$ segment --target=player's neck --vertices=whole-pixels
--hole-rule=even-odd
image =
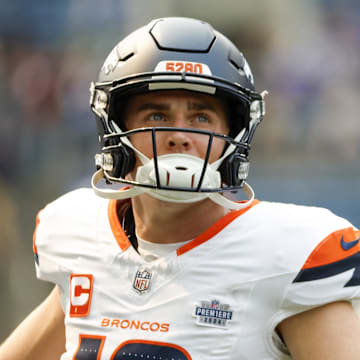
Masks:
[[[202,233],[228,212],[228,210],[216,204],[210,200],[204,200],[196,203],[188,204],[179,204],[160,201],[148,195],[141,195],[132,199],[133,210],[137,235],[145,240],[156,243],[174,243],[193,239]]]

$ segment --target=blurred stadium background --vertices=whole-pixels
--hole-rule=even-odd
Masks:
[[[258,90],[268,89],[266,118],[255,136],[249,182],[254,186],[259,199],[292,202],[327,207],[360,227],[360,126],[358,113],[360,86],[360,2],[339,0],[266,1],[236,0],[210,1],[206,0],[158,1],[84,0],[32,0],[30,4],[22,0],[2,1],[0,9],[0,101],[1,110],[0,131],[0,255],[1,259],[0,276],[1,295],[0,318],[0,341],[4,339],[11,329],[46,296],[52,285],[36,281],[32,253],[32,235],[37,211],[63,193],[80,186],[89,186],[89,179],[94,169],[93,156],[97,149],[96,124],[88,107],[88,90],[90,81],[95,80],[106,55],[123,36],[154,18],[166,16],[182,16],[200,18],[207,21],[230,38],[242,49],[252,68]]]

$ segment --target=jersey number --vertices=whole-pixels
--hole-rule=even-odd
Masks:
[[[137,339],[139,340],[131,340],[123,342],[116,348],[111,356],[110,360],[121,360],[137,358],[146,360],[147,359],[167,359],[188,360],[192,360],[192,359],[188,352],[180,346],[169,343],[143,340]],[[79,340],[79,345],[75,355],[74,355],[73,360],[100,360],[101,355],[105,340],[106,337],[102,336],[88,335],[80,335]]]

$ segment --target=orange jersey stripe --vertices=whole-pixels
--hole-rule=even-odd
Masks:
[[[38,228],[40,224],[40,213],[44,210],[46,206],[44,208],[39,211],[38,212],[36,216],[36,223],[35,228],[33,234],[33,252],[35,255],[39,255],[38,254],[36,243],[36,235]]]
[[[360,238],[360,231],[354,231],[352,227],[339,230],[332,233],[319,243],[317,247],[313,251],[307,260],[301,270],[312,268],[329,264],[342,260],[351,256],[359,252],[360,250],[360,241],[356,243],[356,239]],[[353,246],[351,243],[347,247],[347,243],[353,242]]]
[[[118,208],[118,201],[116,200],[111,200],[109,201],[108,210],[108,215],[111,228],[111,229],[116,240],[121,249],[124,251],[129,248],[131,244],[120,223],[117,210]]]
[[[38,255],[38,253],[36,245],[36,234],[38,227],[40,223],[40,220],[39,215],[41,211],[40,210],[37,214],[36,219],[36,223],[35,228],[33,234],[33,253],[37,255]]]
[[[214,236],[219,232],[227,225],[235,219],[241,215],[260,202],[260,201],[255,199],[250,206],[244,209],[239,210],[235,211],[231,211],[213,225],[207,230],[193,240],[178,249],[177,250],[177,255],[179,256],[189,251],[199,245],[208,240]],[[116,240],[121,249],[124,251],[129,248],[131,244],[122,227],[119,220],[118,211],[118,200],[110,200],[108,207],[108,215],[111,229]]]
[[[205,242],[214,236],[218,233],[230,223],[238,217],[246,212],[254,206],[261,202],[256,199],[251,203],[251,205],[246,208],[239,210],[232,211],[230,212],[220,219],[207,230],[194,239],[188,243],[177,249],[177,255],[179,256],[189,251],[199,245]]]

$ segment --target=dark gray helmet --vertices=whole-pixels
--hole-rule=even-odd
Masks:
[[[148,188],[148,184],[125,180],[126,174],[130,172],[134,165],[134,151],[126,137],[130,134],[124,126],[122,119],[125,105],[129,96],[159,90],[183,89],[212,95],[226,99],[231,110],[229,117],[230,135],[209,134],[209,139],[213,136],[221,136],[228,145],[219,168],[222,180],[221,186],[216,188],[204,188],[200,182],[192,189],[179,189],[164,187],[158,182],[152,185],[156,189],[198,192],[221,192],[240,189],[248,174],[248,162],[249,146],[256,128],[265,113],[263,96],[255,91],[253,75],[245,58],[232,42],[205,22],[188,18],[173,18],[155,19],[147,25],[131,33],[112,50],[101,69],[98,81],[91,84],[90,106],[96,116],[102,149],[102,154],[97,155],[97,164],[103,171],[104,177],[110,182],[115,181]],[[205,159],[204,172],[207,165],[207,159]],[[145,131],[157,131],[152,128]],[[158,155],[154,154],[155,163]]]

